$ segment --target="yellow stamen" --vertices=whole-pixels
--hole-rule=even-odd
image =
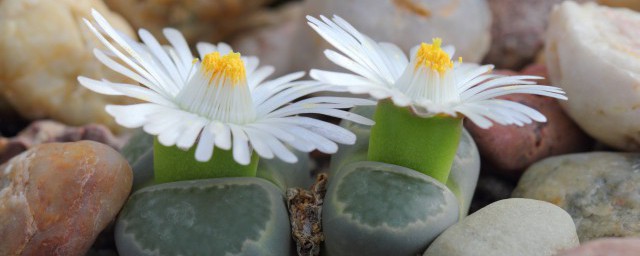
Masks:
[[[416,54],[416,69],[422,66],[428,67],[432,70],[440,72],[442,74],[449,70],[453,68],[453,63],[450,57],[446,52],[442,50],[441,46],[442,40],[439,38],[434,38],[432,44],[422,43],[419,49]]]
[[[234,86],[239,84],[246,79],[246,73],[244,64],[239,53],[230,52],[222,57],[219,52],[212,52],[204,56],[201,67],[202,71],[209,76],[209,84],[211,84],[214,79],[229,79]]]

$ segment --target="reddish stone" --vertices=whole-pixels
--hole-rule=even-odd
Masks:
[[[635,256],[640,255],[640,238],[604,238],[601,239],[590,241],[578,247],[564,251],[558,254],[558,256]]]
[[[68,143],[51,143],[38,145],[15,157],[5,164],[0,166],[0,242],[0,255],[84,255],[100,232],[114,219],[126,200],[132,185],[132,171],[126,160],[115,150],[103,144],[89,141]]]
[[[528,166],[541,159],[551,156],[589,150],[592,145],[592,141],[562,110],[556,99],[547,97],[524,94],[515,94],[499,97],[500,98],[522,103],[537,110],[547,117],[547,122],[543,123],[536,122],[520,127],[515,125],[505,126],[495,124],[490,129],[482,129],[467,120],[465,126],[473,137],[477,145],[486,169],[513,176],[519,176]],[[541,65],[534,65],[525,69],[521,74],[546,76],[546,68]],[[513,75],[513,71],[499,71],[495,73]],[[547,80],[540,80],[538,84],[548,84]]]

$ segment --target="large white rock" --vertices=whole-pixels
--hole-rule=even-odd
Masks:
[[[511,256],[515,255],[524,256],[550,256],[562,250],[574,247],[579,244],[575,226],[569,214],[559,207],[547,202],[529,199],[512,198],[499,201],[491,204],[470,215],[458,223],[452,226],[439,236],[430,246],[423,256],[459,256],[476,255]]]
[[[580,5],[573,2],[565,2],[555,8],[551,15],[545,49],[546,59],[552,84],[562,87],[567,93],[569,100],[560,102],[564,109],[588,134],[613,147],[624,150],[640,150],[640,29],[640,14],[627,9],[603,7],[592,3]]]
[[[362,33],[367,35],[376,41],[390,42],[398,45],[406,52],[414,46],[422,42],[431,42],[432,38],[439,37],[443,39],[444,44],[450,44],[456,46],[456,57],[461,56],[465,62],[479,62],[489,49],[491,21],[491,12],[485,0],[387,0],[383,1],[361,0],[308,0],[307,4],[306,13],[313,16],[323,15],[329,17],[335,14],[340,16],[350,23]],[[322,53],[323,49],[333,48],[307,26],[299,34],[295,50],[299,53],[294,56],[294,65],[297,69],[304,70],[311,68],[337,68],[329,62]]]

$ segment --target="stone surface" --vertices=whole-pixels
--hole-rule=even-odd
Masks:
[[[134,101],[126,97],[103,96],[78,85],[77,76],[98,77],[117,82],[125,82],[125,78],[101,64],[93,55],[93,48],[102,45],[81,19],[88,16],[92,7],[98,10],[108,19],[113,26],[127,34],[132,35],[132,30],[121,17],[109,11],[101,0],[76,1],[72,0],[49,1],[45,0],[2,0],[0,6],[0,45],[0,92],[21,115],[30,119],[51,118],[67,124],[78,125],[93,123],[102,123],[117,131],[123,130],[103,108],[108,104],[126,104]]]
[[[166,183],[140,189],[131,196],[121,213],[116,223],[115,236],[118,252],[122,255],[271,255],[278,256],[291,254],[291,243],[289,220],[282,192],[271,183],[259,178],[220,178]]]
[[[454,194],[444,185],[431,177],[404,167],[377,162],[363,161],[348,164],[330,178],[322,212],[322,227],[325,237],[326,254],[335,256],[364,255],[415,255],[424,251],[429,243],[448,227],[458,221],[460,210],[459,202]]]
[[[300,46],[295,44],[293,39],[302,28],[306,29],[306,25],[303,21],[304,11],[302,2],[294,2],[273,10],[263,10],[250,18],[260,25],[235,37],[232,42],[233,48],[245,55],[253,55],[259,57],[262,64],[271,65],[276,69],[272,77],[274,77],[301,70],[293,70],[292,63],[294,56],[294,52],[292,49]]]
[[[491,9],[493,22],[491,28],[491,33],[492,41],[490,49],[483,62],[494,64],[497,68],[518,70],[533,60],[540,49],[542,49],[544,42],[544,36],[547,26],[549,13],[554,5],[562,2],[566,0],[544,0],[524,1],[502,0],[487,0]],[[574,0],[578,2],[586,2],[592,0]]]
[[[598,0],[599,5],[600,4],[607,5],[613,7],[625,7],[636,11],[640,11],[640,1],[634,0]]]
[[[588,242],[578,247],[564,251],[558,254],[558,256],[635,256],[639,254],[640,250],[640,238],[602,238],[604,239],[599,239]]]
[[[629,151],[640,150],[640,58],[640,35],[636,28],[640,25],[640,14],[627,9],[599,6],[592,3],[580,5],[567,0],[551,13],[545,48],[546,61],[552,84],[562,87],[567,93],[569,100],[560,103],[570,117],[586,132],[593,137],[615,148]]]
[[[254,25],[246,18],[250,15],[276,1],[273,0],[220,0],[198,1],[163,0],[132,1],[128,0],[104,0],[108,6],[121,14],[131,23],[134,28],[143,28],[147,29],[158,38],[164,39],[161,32],[164,27],[172,27],[180,30],[191,44],[201,41],[212,42],[216,43],[227,39],[232,35]]]
[[[0,167],[0,242],[0,255],[84,255],[98,235],[115,217],[124,203],[131,189],[132,175],[130,167],[122,156],[110,147],[99,143],[88,141],[70,143],[52,143],[39,145],[23,153]]]
[[[591,139],[564,113],[557,100],[548,97],[526,94],[513,94],[499,97],[499,98],[521,103],[537,110],[547,118],[547,122],[534,122],[521,127],[514,125],[504,126],[496,124],[488,129],[482,129],[467,120],[465,126],[474,139],[477,145],[487,170],[494,171],[514,177],[519,177],[526,168],[537,161],[550,156],[586,151],[590,149],[593,143]],[[544,77],[548,76],[544,65],[532,65],[523,70],[522,75],[535,75]],[[539,80],[537,84],[550,84],[545,80]],[[499,71],[495,73],[516,74],[512,72]],[[572,100],[570,94],[568,100]]]
[[[342,17],[362,33],[369,36],[375,41],[390,42],[396,44],[407,54],[411,48],[423,42],[430,42],[435,37],[442,37],[444,45],[454,45],[456,49],[456,59],[459,55],[467,62],[478,62],[482,59],[489,47],[490,41],[491,14],[487,2],[483,0],[461,0],[451,1],[429,0],[395,0],[381,1],[359,0],[346,1],[342,0],[308,0],[304,13],[317,17],[323,15],[330,17],[335,14]],[[313,68],[336,70],[337,66],[329,61],[323,54],[324,49],[334,49],[312,29],[307,26],[301,30],[296,39],[296,45],[294,59],[294,70],[306,70]]]
[[[564,249],[575,247],[579,244],[574,223],[569,215],[562,209],[552,204],[546,202],[528,199],[506,199],[494,203],[474,213],[448,229],[433,242],[424,254],[426,256],[455,256],[478,255],[507,256],[517,255],[522,256],[541,256],[546,255],[550,256]]]
[[[117,150],[121,148],[127,136],[115,137],[108,128],[103,125],[91,124],[79,127],[73,127],[65,125],[61,123],[49,120],[42,120],[33,122],[16,136],[11,138],[4,138],[0,136],[0,164],[5,162],[22,152],[34,146],[45,143],[58,142],[73,142],[83,140],[89,140],[99,142],[107,145]]]
[[[640,236],[640,196],[640,155],[627,153],[593,152],[588,153],[559,156],[546,159],[533,165],[525,172],[513,193],[513,197],[522,197],[548,201],[561,207],[571,214],[576,225],[580,239],[583,242],[597,238],[615,236]]]

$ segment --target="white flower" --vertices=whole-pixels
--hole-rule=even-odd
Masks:
[[[86,24],[108,49],[106,53],[96,49],[93,54],[105,65],[145,86],[114,83],[105,80],[99,81],[83,77],[77,78],[82,85],[96,92],[111,95],[122,95],[139,99],[147,103],[121,106],[110,105],[105,108],[120,125],[131,128],[142,127],[149,134],[157,135],[160,143],[166,146],[177,146],[186,150],[197,144],[195,158],[199,161],[208,161],[213,153],[214,145],[225,150],[233,149],[233,158],[242,165],[249,164],[252,150],[265,159],[277,157],[287,162],[296,162],[296,158],[285,145],[307,152],[317,149],[326,153],[334,153],[337,149],[337,143],[350,144],[355,143],[355,135],[339,126],[307,117],[296,116],[300,114],[319,114],[342,118],[365,124],[373,124],[370,120],[336,108],[349,108],[355,105],[368,105],[376,103],[370,101],[352,98],[334,97],[312,97],[289,104],[293,100],[324,90],[339,90],[339,88],[314,81],[293,81],[304,76],[303,72],[293,73],[267,82],[263,82],[273,71],[272,66],[258,67],[258,59],[254,57],[241,57],[225,44],[214,45],[200,42],[197,47],[201,60],[194,58],[182,34],[174,29],[164,29],[164,35],[172,46],[162,46],[147,30],[140,30],[139,35],[143,43],[138,43],[115,30],[96,10],[91,11],[98,28],[85,19]]]
[[[517,93],[533,94],[565,99],[564,92],[558,87],[538,85],[529,80],[542,78],[535,76],[505,76],[490,74],[493,69],[492,65],[463,64],[460,58],[455,64],[451,59],[454,53],[454,47],[441,47],[441,39],[434,39],[432,44],[422,43],[411,50],[410,61],[400,48],[390,43],[379,43],[360,33],[344,20],[337,16],[330,20],[321,15],[322,21],[307,15],[309,25],[325,39],[343,54],[330,50],[325,50],[326,58],[355,74],[316,70],[311,70],[310,74],[312,78],[330,84],[343,86],[353,93],[368,93],[375,99],[391,98],[395,105],[404,107],[408,106],[419,116],[426,117],[443,114],[456,117],[460,113],[480,127],[485,128],[492,126],[492,121],[504,125],[515,124],[520,126],[535,121],[543,122],[547,119],[536,110],[520,103],[494,98],[498,96]]]

